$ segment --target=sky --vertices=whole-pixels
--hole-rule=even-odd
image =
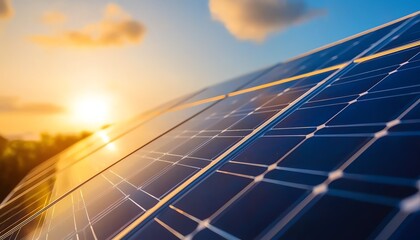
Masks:
[[[155,0],[73,1],[69,0],[0,0],[0,134],[9,138],[37,136],[40,132],[65,133],[96,129],[103,125],[129,118],[177,97],[249,72],[280,62],[297,55],[396,19],[420,10],[420,1],[382,0],[360,0],[346,1],[324,0]]]

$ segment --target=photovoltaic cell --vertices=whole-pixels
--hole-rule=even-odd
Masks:
[[[420,233],[414,226],[418,223],[419,175],[418,149],[420,129],[420,81],[418,77],[420,47],[416,45],[417,38],[418,16],[414,16],[294,59],[203,90],[179,100],[177,104],[166,105],[138,119],[89,139],[33,172],[13,194],[9,201],[0,207],[0,239],[39,238],[62,239],[108,239],[129,228],[130,233],[125,237],[135,239],[177,239],[186,237],[195,239],[274,238],[295,239],[324,238],[395,238],[416,236]],[[95,143],[98,136],[103,142]]]

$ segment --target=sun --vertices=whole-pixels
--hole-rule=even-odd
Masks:
[[[79,121],[87,124],[94,125],[100,125],[107,124],[109,120],[109,113],[110,109],[108,100],[105,96],[97,95],[93,95],[91,94],[80,98],[75,101],[74,108],[74,117]]]

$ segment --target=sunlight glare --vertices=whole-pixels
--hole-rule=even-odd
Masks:
[[[76,103],[74,107],[74,114],[77,120],[88,124],[92,124],[99,125],[106,124],[109,119],[109,104],[108,99],[102,96],[96,95],[89,95],[79,99]]]

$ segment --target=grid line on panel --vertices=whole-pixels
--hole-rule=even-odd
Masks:
[[[239,149],[243,148],[247,143],[251,142],[258,134],[262,134],[268,127],[273,125],[289,113],[305,103],[312,97],[331,83],[335,78],[340,76],[355,66],[354,60],[365,54],[376,51],[393,35],[407,26],[407,22],[406,22],[390,32],[363,51],[358,55],[349,63],[344,66],[340,66],[340,69],[332,74],[328,77],[317,84],[304,94],[298,98],[265,122],[263,124],[226,151],[213,162],[211,164],[194,175],[189,179],[170,193],[164,199],[143,215],[141,216],[114,238],[116,239],[124,237],[129,237],[129,234],[136,228],[141,228],[146,221],[151,219],[150,217],[155,216],[160,209],[166,206],[170,206],[170,202],[172,201],[189,187],[190,187],[197,181],[198,181],[208,174],[219,165],[222,164],[222,161]],[[323,185],[318,187],[314,190],[317,194],[326,191],[325,186]],[[263,176],[259,176],[256,180],[261,181]]]
[[[85,201],[83,193],[81,189],[77,190],[79,191],[83,205],[84,205],[83,208],[85,212],[87,219],[89,223],[89,226],[93,235],[95,239],[96,240],[98,239],[95,232],[93,228],[93,225],[91,219],[87,210],[86,203],[86,201]]]
[[[156,218],[154,220],[159,224],[162,226],[171,233],[180,239],[183,239],[184,237],[183,235],[172,228],[160,220]]]

